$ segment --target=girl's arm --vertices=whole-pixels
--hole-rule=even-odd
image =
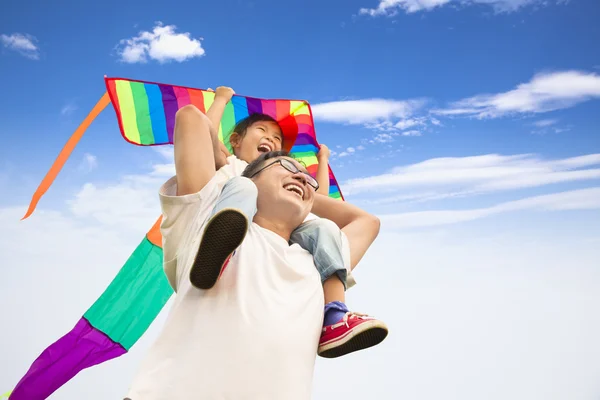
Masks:
[[[329,179],[329,166],[328,159],[329,161],[330,152],[327,146],[321,143],[319,151],[317,154],[318,163],[318,167],[316,177],[319,187],[317,193],[325,195],[329,195],[330,182]]]

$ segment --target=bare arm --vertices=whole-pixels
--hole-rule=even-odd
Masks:
[[[328,163],[330,152],[326,145],[322,144],[321,143],[319,151],[317,154],[318,163],[318,167],[316,175],[316,179],[319,185],[318,194],[328,195],[330,187],[329,180],[329,161]]]
[[[225,145],[218,139],[218,130],[226,105],[231,99],[234,93],[233,89],[226,87],[218,87],[215,93],[215,97],[214,101],[209,109],[206,113],[207,116],[215,128],[215,134],[211,136],[213,153],[215,162],[215,167],[217,170],[226,164],[226,159],[230,154]]]
[[[177,184],[177,195],[184,195],[199,192],[214,176],[216,170],[211,137],[215,135],[215,129],[209,118],[193,105],[186,105],[177,111],[174,130],[174,154]]]
[[[377,217],[351,204],[330,198],[320,194],[315,194],[315,199],[312,212],[318,216],[332,221],[344,232],[348,239],[350,247],[351,261],[351,270],[357,265],[377,236],[380,228],[380,222]]]

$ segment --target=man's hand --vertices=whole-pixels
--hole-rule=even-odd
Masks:
[[[321,144],[319,150],[317,154],[317,159],[320,165],[322,162],[326,163],[328,162],[330,155],[330,151],[326,145],[325,144]]]
[[[349,242],[351,257],[351,270],[355,267],[362,258],[370,246],[378,235],[380,227],[380,222],[377,217],[345,201],[339,201],[317,193],[313,202],[312,212],[319,217],[331,220],[344,232]]]

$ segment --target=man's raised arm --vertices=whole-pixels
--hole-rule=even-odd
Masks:
[[[212,178],[215,173],[215,159],[213,151],[212,137],[217,134],[214,127],[209,118],[193,105],[186,105],[177,111],[174,130],[174,154],[177,184],[177,196],[199,192]]]
[[[344,232],[348,239],[350,247],[351,261],[351,270],[355,267],[362,258],[379,233],[380,225],[379,219],[375,216],[351,204],[337,200],[331,198],[317,193],[315,199],[312,211],[317,216],[331,220]]]

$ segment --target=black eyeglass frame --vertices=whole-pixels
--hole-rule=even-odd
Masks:
[[[264,166],[251,175],[249,178],[253,177],[267,168],[277,163],[278,163],[289,172],[296,173],[300,172],[306,176],[307,182],[316,192],[319,188],[319,185],[316,179],[306,172],[301,170],[291,161],[284,158],[280,158],[275,161]]]

